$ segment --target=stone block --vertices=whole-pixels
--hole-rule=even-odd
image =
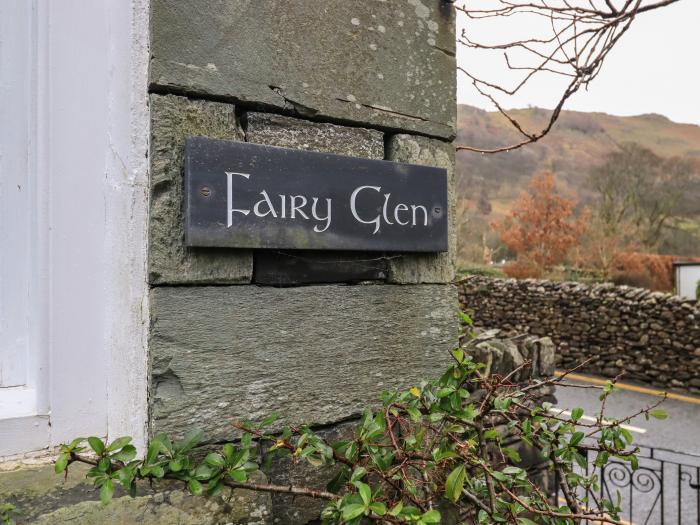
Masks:
[[[154,0],[151,4],[151,43],[150,88],[226,98],[252,106],[269,108],[308,117],[327,118],[399,130],[415,131],[448,139],[454,137],[456,117],[455,90],[455,15],[453,5],[442,0],[393,0],[370,3],[339,0],[290,2],[286,0],[178,0]]]
[[[407,254],[391,257],[389,263],[389,282],[400,283],[440,283],[449,282],[454,279],[456,258],[456,228],[455,221],[456,207],[455,184],[455,159],[454,146],[450,143],[425,137],[401,134],[390,137],[387,148],[387,158],[392,161],[439,167],[447,170],[448,178],[448,212],[450,220],[448,227],[448,252],[436,254]]]
[[[404,286],[373,285],[328,285],[280,289],[254,286],[220,287],[160,287],[153,290],[151,296],[152,320],[150,345],[152,360],[152,430],[180,434],[192,428],[202,428],[210,439],[226,439],[233,434],[230,422],[242,419],[261,419],[273,412],[281,413],[280,423],[328,424],[359,414],[364,407],[375,402],[382,390],[410,387],[422,379],[436,377],[450,360],[448,351],[456,345],[458,332],[456,288],[445,285]]]
[[[53,464],[40,466],[28,466],[5,472],[0,472],[0,501],[14,504],[21,513],[19,523],[31,523],[37,525],[52,525],[72,522],[77,525],[118,525],[139,523],[145,525],[216,525],[222,523],[233,525],[272,525],[271,495],[244,490],[224,491],[220,497],[208,498],[191,496],[178,482],[160,482],[150,486],[146,483],[139,483],[136,497],[125,496],[118,488],[112,502],[106,506],[99,501],[99,493],[85,477],[87,470],[85,465],[72,465],[67,479],[54,473]],[[262,473],[257,473],[255,481],[265,482],[266,478]]]
[[[188,283],[206,284],[221,283],[246,283],[251,281],[253,266],[252,252],[248,250],[222,249],[198,249],[188,248],[184,246],[183,191],[183,163],[185,139],[189,136],[201,136],[236,141],[244,141],[243,132],[238,122],[233,105],[189,99],[183,97],[151,95],[151,153],[149,243],[148,269],[149,281],[153,285]]]
[[[273,114],[256,112],[247,112],[245,119],[245,136],[247,142],[303,150],[307,150],[374,159],[384,159],[384,134],[378,131],[364,128],[343,126],[327,123],[321,123]]]
[[[295,461],[287,456],[273,461],[266,473],[272,483],[286,486],[291,485],[326,490],[328,484],[337,474],[339,468],[326,466],[314,467],[305,461]],[[294,525],[307,525],[311,523],[316,523],[323,508],[327,505],[326,501],[308,497],[280,494],[272,494],[272,507],[275,524]],[[358,420],[341,423],[332,427],[320,430],[316,433],[331,442],[354,439],[354,429]]]

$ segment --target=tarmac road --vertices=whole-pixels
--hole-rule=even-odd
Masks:
[[[669,418],[662,420],[637,416],[628,423],[636,444],[641,447],[640,469],[632,474],[628,463],[609,467],[604,475],[603,489],[612,497],[619,491],[622,497],[623,516],[626,522],[635,525],[647,525],[700,523],[700,398],[679,394],[672,394],[659,408],[667,412]],[[602,379],[588,376],[574,375],[567,377],[566,382],[580,387],[557,388],[557,409],[569,411],[577,407],[583,408],[585,415],[595,417],[600,410],[599,389],[595,388],[606,381]],[[638,385],[619,383],[620,390],[609,397],[606,406],[605,417],[620,419],[656,402],[659,398],[657,390]]]
[[[651,418],[648,422],[644,416],[638,416],[628,424],[640,428],[646,432],[632,432],[636,443],[650,447],[661,447],[685,453],[700,454],[700,398],[670,393],[676,398],[669,398],[659,407],[668,413],[667,420],[658,420]],[[620,382],[620,390],[610,396],[606,405],[606,417],[622,418],[656,402],[660,396],[650,394],[659,390]],[[594,416],[600,411],[599,390],[588,388],[564,388],[558,387],[556,395],[558,402],[556,407],[567,410],[581,406],[587,415]],[[575,374],[574,380],[566,380],[567,383],[591,387],[604,380]]]

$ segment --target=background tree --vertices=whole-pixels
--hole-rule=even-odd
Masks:
[[[515,202],[509,214],[504,220],[494,223],[494,229],[499,233],[501,241],[510,249],[517,254],[516,262],[506,266],[505,270],[508,275],[519,277],[538,277],[551,270],[556,265],[563,263],[569,253],[579,242],[586,229],[586,214],[578,218],[573,217],[577,201],[561,195],[557,192],[554,173],[546,172],[533,177],[528,191],[521,194]]]
[[[622,144],[619,150],[609,154],[603,164],[592,171],[589,182],[598,195],[597,214],[605,235],[619,239],[625,243],[636,243],[648,251],[658,250],[664,231],[688,214],[697,213],[698,171],[691,161],[678,158],[662,158],[635,143]]]

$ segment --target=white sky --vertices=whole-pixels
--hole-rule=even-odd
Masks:
[[[645,13],[636,20],[607,57],[600,75],[592,82],[588,91],[581,90],[570,99],[564,109],[603,112],[618,115],[636,115],[646,113],[662,114],[677,122],[700,124],[700,0],[680,0],[678,3]],[[465,66],[469,63],[471,72],[484,79],[499,83],[513,81],[500,53],[496,56],[488,56],[482,51],[470,51],[458,43],[458,64]],[[511,98],[498,97],[499,102],[507,108],[534,106],[552,108],[560,98],[561,84],[553,76],[547,75],[523,93]],[[483,41],[491,43],[512,41],[514,35],[531,35],[534,27],[524,28],[523,23],[500,20],[492,22],[480,21],[470,30]],[[490,110],[494,109],[490,102],[475,91],[468,78],[458,71],[458,102]],[[460,17],[457,24],[459,34],[466,17]]]

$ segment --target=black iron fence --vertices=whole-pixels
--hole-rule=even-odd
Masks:
[[[587,475],[597,474],[599,488],[595,495],[598,499],[605,497],[615,502],[619,496],[622,510],[621,518],[629,525],[700,525],[700,456],[681,453],[661,448],[641,447],[638,470],[633,470],[630,463],[614,459],[602,468],[594,465],[595,454],[588,455]],[[556,496],[561,499],[561,493]]]

